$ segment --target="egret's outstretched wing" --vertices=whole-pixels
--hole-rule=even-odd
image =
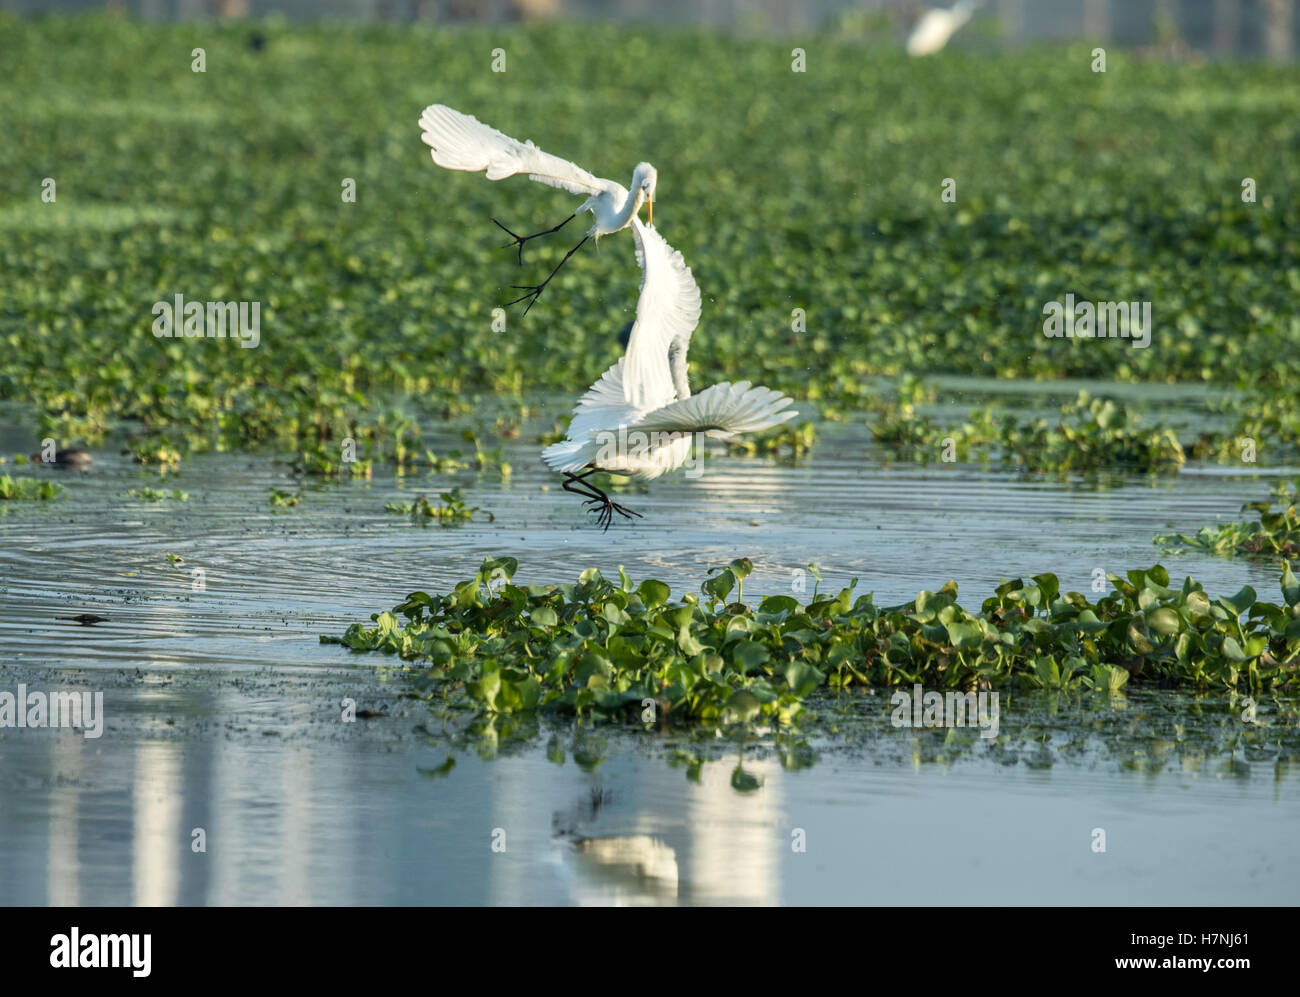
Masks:
[[[623,376],[624,358],[620,358],[615,364],[611,365],[580,399],[575,407],[567,435],[571,438],[583,438],[588,432],[620,426],[635,418],[638,413],[628,405],[624,397]]]
[[[624,357],[609,367],[578,401],[564,441],[546,447],[542,454],[544,460],[555,471],[578,471],[593,458],[596,448],[595,433],[623,425],[636,416],[636,411],[629,406],[624,398],[623,373]]]
[[[520,142],[480,122],[475,118],[439,103],[426,108],[418,121],[423,130],[422,140],[431,147],[433,161],[444,168],[475,172],[486,172],[487,179],[496,180],[525,172],[533,180],[577,194],[596,194],[604,188],[603,181],[572,163],[543,152],[530,141]]]
[[[706,433],[717,438],[727,438],[740,433],[758,432],[784,422],[796,416],[798,412],[787,408],[793,401],[781,393],[765,387],[752,387],[748,381],[733,383],[721,382],[683,400],[678,400],[649,413],[631,424],[628,428],[652,432]]]
[[[907,41],[906,48],[909,54],[915,56],[922,56],[936,53],[944,47],[955,32],[969,20],[978,6],[977,0],[960,0],[950,9],[933,9],[926,12],[916,24]]]
[[[635,234],[637,259],[643,274],[636,319],[629,338],[623,373],[625,399],[635,410],[644,411],[660,408],[678,396],[669,362],[670,347],[680,359],[683,386],[685,352],[700,316],[701,304],[700,292],[680,253],[669,246],[654,228],[643,224],[633,215],[631,228]]]

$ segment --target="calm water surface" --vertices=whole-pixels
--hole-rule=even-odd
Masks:
[[[99,740],[66,731],[0,729],[0,902],[10,904],[828,903],[1294,904],[1300,884],[1300,857],[1291,844],[1300,814],[1300,786],[1286,734],[1258,737],[1238,723],[1239,704],[1139,692],[1111,701],[1004,696],[1000,742],[890,728],[888,703],[863,696],[841,732],[817,737],[815,764],[788,770],[768,744],[702,746],[686,736],[567,728],[484,732],[451,745],[402,691],[384,660],[317,643],[418,589],[441,591],[473,573],[487,554],[518,556],[522,583],[569,581],[588,565],[693,590],[708,569],[745,553],[756,562],[745,597],[790,591],[810,561],[834,590],[853,579],[888,605],[955,578],[967,603],[978,603],[1001,578],[1053,570],[1066,588],[1089,592],[1094,567],[1117,572],[1159,561],[1225,595],[1248,583],[1275,601],[1277,576],[1269,564],[1158,552],[1151,536],[1236,518],[1242,502],[1267,495],[1268,469],[1190,468],[1171,480],[1063,481],[974,466],[891,464],[870,446],[863,427],[828,426],[812,458],[792,468],[766,459],[717,456],[697,481],[674,476],[624,500],[646,519],[600,534],[539,464],[529,432],[508,450],[514,474],[407,475],[334,485],[302,484],[268,457],[196,455],[164,483],[107,447],[86,475],[38,469],[69,488],[59,503],[0,503],[0,688],[102,690],[107,724]],[[436,494],[453,483],[494,516],[454,529],[422,528],[383,510],[386,502]],[[35,449],[23,419],[0,420],[0,454]],[[144,503],[124,493],[147,485],[188,490],[189,502]],[[267,503],[270,487],[305,491],[299,507],[277,514]],[[693,780],[675,758],[682,744],[709,757]],[[384,715],[341,724],[343,697]],[[53,619],[90,610],[110,620],[89,629]],[[1287,704],[1269,704],[1263,717],[1285,733]],[[743,793],[731,785],[738,764],[760,787]],[[206,852],[192,851],[194,829],[206,834]]]

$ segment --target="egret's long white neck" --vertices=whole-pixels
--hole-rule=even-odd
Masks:
[[[678,400],[685,400],[691,396],[688,378],[687,356],[688,340],[683,337],[678,337],[673,340],[669,347],[669,363],[671,375]]]
[[[616,230],[621,228],[629,223],[631,218],[637,213],[644,200],[645,195],[640,186],[640,178],[634,173],[633,180],[633,186],[624,203],[614,218]]]

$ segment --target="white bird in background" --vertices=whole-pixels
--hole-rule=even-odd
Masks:
[[[703,433],[720,440],[769,428],[797,416],[788,397],[767,387],[751,387],[750,382],[718,383],[692,396],[688,381],[686,360],[690,339],[700,317],[701,294],[680,253],[672,249],[653,227],[632,216],[631,223],[643,277],[636,313],[625,355],[603,373],[578,402],[565,440],[544,449],[543,458],[552,469],[565,475],[564,489],[586,497],[586,504],[599,513],[598,521],[607,530],[616,512],[625,519],[640,515],[612,501],[609,496],[586,479],[599,470],[650,480],[683,465],[689,457],[694,434]]]
[[[906,48],[909,55],[916,56],[930,55],[943,49],[954,33],[969,21],[978,4],[975,0],[960,0],[950,9],[931,9],[925,12],[916,24],[907,41]]]
[[[582,211],[590,211],[596,221],[581,242],[574,246],[540,285],[514,285],[526,293],[507,304],[527,301],[525,315],[563,264],[589,239],[597,239],[628,227],[646,202],[650,221],[653,226],[653,204],[657,181],[656,168],[643,161],[633,170],[631,191],[614,181],[595,177],[573,163],[543,152],[530,141],[520,142],[452,108],[437,103],[426,108],[420,118],[423,141],[431,147],[433,161],[444,168],[485,173],[490,181],[525,172],[532,180],[588,197],[568,218],[552,228],[521,237],[495,219],[491,219],[511,237],[518,251],[521,266],[523,245],[531,239],[557,232]]]

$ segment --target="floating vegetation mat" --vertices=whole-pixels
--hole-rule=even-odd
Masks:
[[[856,580],[833,596],[815,593],[805,605],[789,595],[767,596],[754,608],[743,601],[742,586],[753,565],[747,557],[712,571],[696,592],[673,601],[668,584],[650,578],[635,585],[621,569],[615,582],[588,568],[575,584],[515,586],[516,558],[487,558],[477,574],[443,595],[414,592],[392,610],[372,615],[373,626],[354,624],[341,637],[321,636],[321,642],[398,655],[411,664],[411,681],[419,695],[462,701],[485,714],[549,710],[607,719],[664,717],[713,723],[790,722],[820,689],[924,687],[967,692],[1005,687],[1116,691],[1131,683],[1209,691],[1293,691],[1300,683],[1300,582],[1284,562],[1280,604],[1261,601],[1249,586],[1229,597],[1212,598],[1191,577],[1173,588],[1164,566],[1107,576],[1113,591],[1093,602],[1079,592],[1061,593],[1054,574],[1003,582],[974,612],[961,607],[954,581],[901,606],[877,607],[871,594],[856,595]]]
[[[1240,554],[1279,556],[1291,561],[1300,556],[1300,512],[1296,509],[1300,499],[1300,477],[1289,483],[1280,483],[1273,489],[1274,501],[1246,503],[1241,511],[1255,510],[1259,515],[1257,519],[1229,524],[1213,528],[1203,526],[1194,537],[1183,534],[1156,535],[1155,542],[1168,549],[1191,548],[1225,555]],[[1272,510],[1275,503],[1279,505],[1277,511]]]
[[[1062,406],[1059,420],[1025,420],[1013,412],[996,413],[986,409],[971,410],[969,421],[957,426],[943,426],[928,417],[917,414],[911,401],[882,403],[871,425],[874,438],[895,453],[906,454],[920,460],[990,459],[995,453],[1001,461],[1035,471],[1064,473],[1116,468],[1149,473],[1177,473],[1185,462],[1185,452],[1171,427],[1141,427],[1139,416],[1114,400],[1092,398],[1087,392],[1080,392],[1073,402]]]

